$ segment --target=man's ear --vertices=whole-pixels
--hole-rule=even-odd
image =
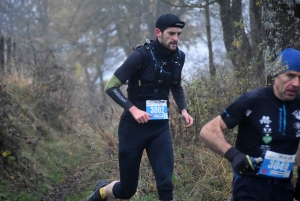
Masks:
[[[155,33],[156,37],[160,37],[162,33],[160,29],[156,28],[155,29]]]

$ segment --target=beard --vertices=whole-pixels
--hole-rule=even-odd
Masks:
[[[177,42],[167,42],[162,35],[161,40],[161,44],[168,50],[174,52],[177,50]]]

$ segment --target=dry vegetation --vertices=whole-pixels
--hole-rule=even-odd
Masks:
[[[99,179],[118,180],[118,163],[117,154],[118,150],[117,125],[121,111],[120,107],[112,103],[103,101],[103,94],[97,93],[90,94],[86,92],[86,87],[71,69],[54,66],[41,68],[41,73],[36,77],[24,79],[17,76],[7,76],[1,84],[0,129],[1,170],[0,193],[0,199],[8,200],[84,200]],[[244,83],[252,87],[255,83],[236,81],[221,74],[219,79],[208,79],[204,71],[197,70],[191,80],[184,82],[185,93],[192,115],[195,119],[195,123],[192,129],[185,129],[172,97],[170,112],[171,118],[170,123],[174,145],[175,156],[174,187],[176,200],[229,200],[232,176],[229,163],[207,148],[201,141],[198,135],[202,126],[221,111],[235,96],[247,90]],[[153,200],[157,197],[154,178],[146,153],[142,159],[138,191],[132,200]],[[235,137],[234,130],[225,133],[228,140],[232,142]]]

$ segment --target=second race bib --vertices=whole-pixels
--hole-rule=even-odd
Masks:
[[[293,167],[295,159],[295,155],[290,155],[282,154],[270,151],[267,151],[263,162],[259,171],[259,174],[277,178],[287,178],[289,177]]]

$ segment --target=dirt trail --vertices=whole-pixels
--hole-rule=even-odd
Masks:
[[[74,173],[70,173],[70,174],[65,180],[64,179],[60,185],[54,187],[52,192],[48,193],[47,197],[43,198],[43,201],[65,201],[67,198],[69,196],[74,193],[75,193],[79,194],[80,190],[85,189],[86,185],[92,186],[92,184],[88,183],[86,183],[84,175],[89,170],[86,168],[81,168],[78,172]],[[77,199],[82,201],[87,199],[84,198],[80,198],[82,199]]]

